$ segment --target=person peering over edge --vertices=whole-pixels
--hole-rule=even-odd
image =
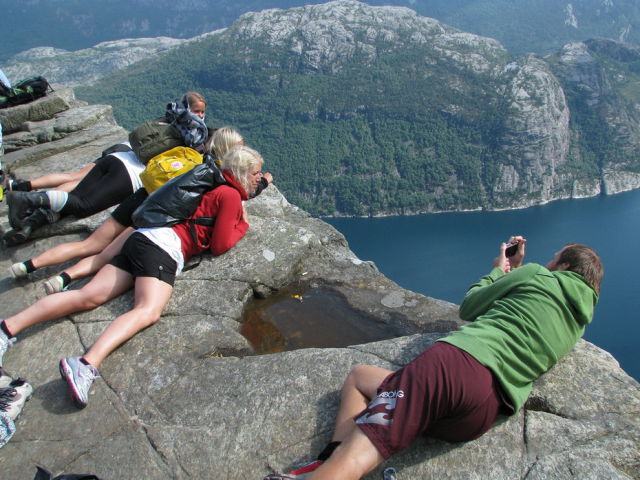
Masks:
[[[604,271],[600,258],[595,251],[584,245],[566,244],[545,267],[534,263],[523,265],[526,239],[518,235],[509,239],[518,243],[516,254],[510,258],[505,255],[506,244],[502,243],[491,272],[469,288],[460,306],[460,318],[472,322],[436,342],[410,363],[395,372],[374,366],[358,366],[351,371],[344,383],[334,433],[330,442],[317,459],[290,473],[269,475],[264,479],[358,479],[372,471],[385,460],[409,446],[419,436],[424,435],[452,442],[470,441],[483,435],[493,424],[500,413],[513,414],[523,406],[535,380],[571,351],[592,319]]]

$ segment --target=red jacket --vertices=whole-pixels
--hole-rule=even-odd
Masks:
[[[245,234],[250,225],[242,219],[243,210],[242,201],[248,199],[247,193],[228,170],[222,170],[229,185],[222,185],[204,194],[200,204],[191,218],[204,217],[215,217],[215,222],[213,226],[194,225],[197,237],[196,243],[191,234],[189,222],[183,222],[172,227],[180,239],[185,264],[191,256],[203,253],[206,249],[201,246],[207,246],[213,255],[220,255],[235,245]]]

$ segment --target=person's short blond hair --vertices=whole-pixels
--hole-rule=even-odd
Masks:
[[[220,164],[222,158],[229,150],[235,146],[243,143],[243,138],[239,132],[235,128],[228,126],[224,126],[215,130],[207,144],[207,148]]]

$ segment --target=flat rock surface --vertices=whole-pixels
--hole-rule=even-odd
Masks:
[[[247,204],[251,229],[233,249],[219,257],[204,256],[200,265],[177,278],[173,295],[160,321],[122,346],[104,362],[85,410],[76,410],[58,373],[59,358],[82,354],[114,317],[132,307],[133,296],[130,292],[94,310],[65,317],[24,331],[4,359],[4,367],[15,376],[25,376],[36,389],[18,421],[16,435],[0,452],[0,477],[21,480],[32,479],[38,464],[55,473],[93,473],[102,478],[189,479],[193,478],[258,479],[273,471],[283,471],[315,455],[331,435],[342,381],[353,366],[366,363],[394,369],[406,363],[439,337],[460,325],[456,306],[405,290],[379,273],[374,264],[358,259],[337,230],[287,202],[274,184]],[[640,387],[608,353],[583,340],[572,353],[537,381],[527,406],[515,416],[500,418],[495,427],[477,441],[459,444],[423,439],[389,462],[399,469],[399,479],[463,478],[468,479],[640,479]],[[403,333],[399,338],[341,348],[313,348],[256,356],[249,342],[240,334],[243,311],[254,295],[267,296],[294,282],[336,291],[356,313],[374,322],[387,323]],[[0,249],[0,272],[7,272],[12,262],[25,260],[58,243],[86,237],[109,213],[105,212],[84,220],[67,219],[38,231],[32,240],[18,248]],[[3,316],[14,314],[44,295],[41,282],[60,269],[50,268],[35,272],[28,280],[16,281],[5,273],[0,278],[0,302]],[[16,169],[20,176],[32,177],[62,165],[61,171],[92,161],[105,145],[90,142],[44,157]],[[8,229],[6,203],[0,204],[0,231]],[[124,134],[106,131],[103,137],[116,144]],[[367,478],[380,478],[378,471]]]

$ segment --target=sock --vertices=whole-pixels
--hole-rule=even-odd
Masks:
[[[69,284],[71,282],[71,278],[66,272],[62,272],[59,276],[60,276],[63,282],[63,288],[66,288]]]
[[[318,460],[322,461],[326,461],[330,456],[333,452],[341,443],[340,441],[333,441],[335,442],[330,442],[318,456],[317,459]]]
[[[63,191],[57,190],[50,190],[46,192],[49,199],[50,205],[50,209],[55,212],[59,212],[63,209],[66,204],[68,197],[68,193]]]
[[[84,364],[85,365],[89,365],[87,366],[92,365],[83,357],[85,356],[83,356],[79,358],[80,362]]]
[[[32,260],[33,259],[30,259],[22,263],[25,265],[27,272],[27,273],[31,273],[38,269],[34,266]]]
[[[4,320],[3,319],[1,323],[0,321],[0,328],[5,334],[8,338],[13,338],[13,334],[9,331]]]

